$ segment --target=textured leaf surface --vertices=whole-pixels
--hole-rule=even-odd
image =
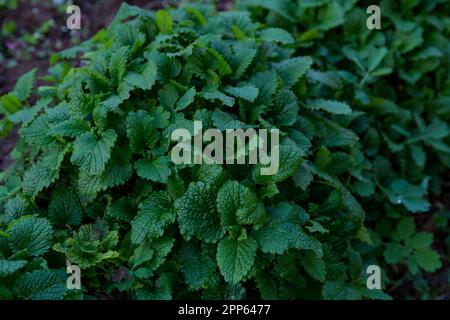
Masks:
[[[217,201],[217,206],[220,216],[222,225],[227,226],[234,225],[236,221],[243,224],[255,222],[255,218],[259,217],[255,214],[257,203],[257,197],[250,189],[235,181],[227,181],[218,192]]]
[[[311,109],[316,110],[321,109],[329,112],[335,114],[350,114],[352,111],[350,107],[345,103],[336,101],[320,99],[316,99],[314,100],[309,100],[307,103],[307,107]]]
[[[292,58],[276,64],[275,66],[279,75],[287,87],[294,85],[310,68],[313,62],[310,57],[295,57],[297,58]]]
[[[59,177],[59,173],[60,167],[65,155],[65,151],[61,152],[55,149],[54,153],[51,153],[45,157],[40,160],[29,169],[25,173],[23,177],[23,183],[22,187],[25,193],[32,196],[36,195],[41,191],[48,187]]]
[[[66,290],[66,280],[53,271],[34,271],[30,273],[26,273],[16,281],[16,290],[20,296],[27,300],[60,300],[64,298]]]
[[[164,156],[160,156],[156,158],[151,160],[138,160],[135,165],[137,173],[140,177],[156,182],[165,183],[167,182],[167,180],[171,173],[169,166],[169,160]]]
[[[76,195],[73,191],[66,188],[60,188],[55,190],[52,196],[49,206],[49,215],[51,220],[58,225],[77,225],[81,224],[83,212],[80,202]]]
[[[278,28],[267,28],[262,31],[260,35],[260,38],[265,41],[269,41],[278,42],[285,44],[287,44],[294,43],[294,39],[290,33],[285,30]]]
[[[79,166],[81,170],[89,174],[99,174],[103,172],[107,163],[110,158],[112,149],[117,138],[117,134],[112,130],[106,130],[99,139],[93,133],[85,133],[77,138],[74,143],[74,151],[71,158],[71,162]]]
[[[45,218],[27,217],[23,217],[12,226],[9,232],[9,247],[15,252],[22,250],[26,250],[27,253],[32,256],[38,256],[44,254],[50,247],[53,234],[53,229],[49,221]]]
[[[151,195],[143,202],[139,206],[139,211],[132,223],[132,233],[131,238],[134,243],[141,243],[146,239],[154,238],[162,235],[167,225],[174,222],[175,218],[175,214],[171,207],[172,206],[169,195],[164,192],[158,192]]]
[[[177,214],[180,230],[183,235],[187,240],[194,236],[206,242],[217,242],[222,235],[223,231],[220,225],[220,219],[215,204],[216,195],[212,187],[202,182],[192,182],[189,186],[185,194],[175,202],[175,207]]]
[[[215,261],[201,250],[199,247],[192,242],[187,242],[181,247],[180,252],[180,257],[181,271],[183,274],[187,285],[193,290],[197,290],[207,285],[209,280],[217,266]]]
[[[218,245],[217,252],[217,260],[221,274],[227,282],[236,283],[240,281],[248,273],[254,262],[257,248],[257,244],[255,240],[251,238],[241,240],[237,240],[228,237],[221,240]]]
[[[18,80],[14,88],[13,93],[19,100],[23,101],[27,99],[30,95],[34,85],[35,77],[35,76],[37,69],[34,69],[30,71],[21,76]]]
[[[268,223],[254,232],[254,236],[263,252],[282,254],[289,248],[306,249],[313,250],[317,255],[322,256],[322,251],[321,244],[312,237],[308,236],[302,229],[298,217],[298,213],[302,209],[297,207],[293,207],[286,203],[282,203],[276,207],[269,210],[270,214],[270,219]]]
[[[130,147],[133,152],[139,153],[145,150],[145,148],[153,146],[158,138],[158,133],[156,132],[155,119],[151,116],[144,110],[139,110],[135,112],[130,112],[127,118],[127,135],[130,141]]]

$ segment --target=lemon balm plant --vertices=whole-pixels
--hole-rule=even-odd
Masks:
[[[444,256],[448,256],[448,201],[445,205],[445,182],[448,178],[450,161],[449,134],[449,98],[450,94],[449,57],[450,5],[445,1],[414,1],[410,2],[384,1],[380,3],[382,26],[381,30],[370,30],[365,27],[368,16],[365,9],[374,3],[367,1],[238,1],[238,7],[252,11],[252,16],[268,26],[285,28],[295,34],[297,47],[315,58],[326,70],[326,74],[313,74],[318,81],[334,82],[342,87],[346,95],[345,100],[355,111],[363,113],[358,119],[356,132],[361,139],[364,152],[372,164],[367,173],[353,172],[355,190],[361,198],[363,207],[372,209],[367,211],[375,242],[369,254],[374,254],[381,249],[386,262],[392,265],[389,272],[398,284],[412,283],[419,292],[420,297],[428,298],[439,293],[428,287],[426,278],[442,266],[439,255],[429,249],[432,238],[431,233],[416,235],[414,217],[421,228],[442,232],[441,241],[434,244]],[[418,238],[414,245],[421,248],[418,253],[411,249],[411,242],[399,243],[400,232],[407,240],[411,235]],[[438,199],[434,205],[423,199],[428,188],[431,198]],[[443,221],[440,227],[433,221]],[[400,272],[405,266],[409,272]],[[441,282],[446,283],[445,272]]]
[[[283,28],[255,23],[246,11],[217,12],[210,5],[189,5],[153,12],[124,4],[110,26],[83,44],[55,55],[48,79],[54,82],[35,91],[39,98],[35,106],[22,108],[9,119],[20,125],[21,140],[16,150],[18,162],[1,176],[4,183],[0,221],[0,292],[2,297],[34,299],[91,299],[105,296],[111,299],[165,299],[188,298],[217,299],[342,299],[391,298],[382,289],[370,290],[366,287],[366,265],[384,263],[377,234],[367,228],[374,210],[369,200],[374,183],[368,178],[375,172],[389,174],[381,157],[373,157],[379,150],[366,151],[371,147],[364,135],[370,125],[366,113],[356,110],[347,85],[339,85],[346,74],[325,69],[320,53],[310,54],[299,46],[296,37]],[[195,137],[194,121],[201,121],[205,129],[232,130],[279,129],[279,169],[274,175],[261,175],[261,164],[174,164],[169,155],[175,144],[170,134],[183,127]],[[384,193],[377,196],[377,201],[392,201],[422,211],[428,206],[426,186],[395,177],[389,188],[379,183]],[[396,252],[433,256],[432,266],[421,268],[431,272],[440,263],[429,235],[415,237],[410,221],[399,223]],[[80,267],[82,274],[81,290],[67,290],[66,262]],[[82,67],[69,67],[68,61],[81,55]]]

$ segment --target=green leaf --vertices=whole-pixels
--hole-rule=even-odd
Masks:
[[[145,262],[146,262],[153,258],[154,252],[151,248],[151,245],[148,243],[143,243],[135,249],[133,255],[130,259],[130,264],[132,265],[132,269],[136,268]]]
[[[5,95],[0,98],[0,113],[3,113],[7,115],[11,115],[17,113],[21,107],[22,105],[21,101],[14,95],[10,93]]]
[[[49,211],[49,216],[52,222],[56,224],[61,226],[72,225],[80,225],[81,223],[83,211],[79,200],[75,193],[71,190],[65,186],[64,187],[60,187],[53,191],[48,211]]]
[[[159,101],[165,110],[173,110],[174,107],[179,97],[178,93],[174,86],[170,84],[165,84],[158,92]]]
[[[235,99],[226,95],[218,90],[218,86],[214,84],[212,84],[207,86],[202,90],[201,95],[204,99],[214,102],[216,99],[219,100],[225,105],[229,107],[231,107],[235,104]]]
[[[10,275],[24,267],[27,263],[27,261],[23,260],[10,260],[0,259],[0,278],[3,277]]]
[[[0,219],[3,223],[8,224],[13,220],[17,219],[24,215],[29,214],[32,210],[32,209],[28,202],[22,197],[16,197],[14,198],[10,198],[4,205],[4,216]]]
[[[54,271],[47,270],[49,271],[35,271],[23,274],[16,282],[15,286],[15,290],[20,297],[27,300],[61,300],[64,298],[66,291],[66,280]]]
[[[8,240],[10,248],[15,252],[25,250],[31,256],[39,256],[47,252],[51,245],[51,240],[53,236],[53,229],[49,221],[45,218],[27,217],[23,217],[13,224],[9,231],[9,236]]]
[[[374,289],[362,288],[358,290],[363,296],[369,298],[367,299],[382,300],[393,300],[393,298],[389,295],[385,293],[380,289]]]
[[[241,77],[246,71],[249,67],[253,61],[257,53],[257,50],[243,46],[236,45],[232,48],[234,48],[234,53],[231,57],[231,63],[235,72],[234,73],[234,78],[237,79]]]
[[[381,62],[388,52],[389,51],[385,48],[379,48],[381,49],[376,49],[373,53],[369,55],[367,70],[368,74],[369,73],[375,70]]]
[[[156,129],[155,119],[144,110],[138,110],[135,112],[129,112],[127,119],[127,135],[130,141],[130,147],[133,152],[138,153],[142,153],[146,148],[150,148],[154,146],[157,142],[160,136]]]
[[[292,176],[300,167],[303,161],[303,157],[306,153],[300,148],[291,140],[287,140],[279,146],[279,158],[275,156],[272,160],[274,166],[279,165],[279,167],[275,174],[269,175],[263,175],[261,169],[269,167],[269,165],[263,165],[260,163],[256,165],[253,171],[253,178],[257,183],[262,184],[269,184],[283,181]]]
[[[108,67],[110,75],[117,82],[115,83],[119,83],[122,79],[126,72],[126,65],[128,58],[129,52],[129,48],[127,47],[121,47],[112,54],[109,63]]]
[[[262,30],[260,34],[260,39],[264,41],[274,42],[278,42],[284,44],[291,44],[295,42],[295,41],[291,34],[285,30],[284,29],[276,28],[265,28],[267,29]]]
[[[344,283],[343,281],[329,281],[323,286],[322,291],[323,298],[326,300],[361,300],[361,295],[358,291]]]
[[[77,265],[82,269],[88,268],[98,265],[103,261],[113,259],[118,257],[119,253],[113,250],[117,245],[119,241],[119,235],[117,230],[109,231],[100,222],[95,224],[89,224],[81,226],[78,232],[75,232],[73,237],[64,239],[66,240],[62,243],[58,243],[53,246],[53,250],[63,253],[69,261]]]
[[[404,217],[399,221],[393,234],[393,238],[398,241],[410,239],[409,238],[414,234],[416,226],[413,218],[411,217]]]
[[[313,100],[308,100],[306,106],[308,108],[313,110],[317,110],[321,109],[329,112],[335,114],[351,114],[352,112],[351,108],[345,103],[336,101],[321,99],[315,99]]]
[[[225,92],[235,97],[240,98],[247,101],[252,102],[257,98],[259,91],[259,89],[252,85],[244,85],[239,87],[235,87],[229,86],[225,87]]]
[[[152,290],[146,288],[138,289],[136,291],[136,295],[138,300],[172,300],[172,275],[167,273],[163,273],[157,280]]]
[[[108,205],[106,212],[107,215],[116,219],[129,222],[135,217],[138,211],[138,201],[134,198],[128,197],[126,196],[115,201]]]
[[[46,188],[58,178],[61,165],[65,155],[65,151],[62,152],[55,150],[54,151],[37,162],[29,169],[24,173],[23,178],[22,188],[24,193],[31,196],[36,196],[40,192]]]
[[[339,3],[335,2],[330,2],[324,9],[320,10],[319,21],[321,22],[317,28],[320,30],[328,30],[337,27],[345,22],[345,11],[343,7]]]
[[[276,95],[274,99],[274,106],[273,110],[275,122],[276,125],[281,126],[291,126],[297,121],[298,105],[297,99],[295,95],[292,91],[285,89],[281,89]]]
[[[74,143],[74,150],[71,159],[72,163],[79,166],[81,170],[90,174],[99,174],[103,172],[107,163],[111,156],[111,151],[117,138],[117,135],[114,130],[110,129],[101,134],[101,138],[99,139],[93,134],[89,132],[77,137]]]
[[[152,243],[152,247],[155,253],[154,255],[147,265],[151,268],[151,270],[155,271],[163,264],[167,257],[167,256],[171,251],[173,247],[175,239],[171,238],[160,238],[158,239],[153,241]]]
[[[301,77],[305,75],[307,71],[311,68],[313,61],[310,57],[296,57],[294,58],[287,59],[274,65],[280,77],[284,83],[288,87],[293,86]]]
[[[35,76],[37,69],[35,68],[20,77],[17,82],[12,93],[15,96],[21,101],[28,99],[34,86]]]
[[[256,210],[257,204],[257,196],[248,188],[236,181],[227,181],[221,188],[218,193],[216,203],[217,201],[217,207],[220,217],[222,226],[231,226],[237,223],[241,224],[249,224],[257,222],[259,217]]]
[[[172,208],[172,205],[169,194],[161,191],[162,192],[156,192],[152,194],[140,204],[138,213],[131,223],[132,227],[131,232],[131,239],[133,243],[140,244],[146,240],[155,238],[163,235],[164,231],[167,226],[175,221],[175,213]]]
[[[55,138],[51,134],[51,127],[47,117],[43,116],[38,117],[27,126],[21,128],[20,131],[21,137],[29,144],[37,147],[42,148],[50,146],[55,143]]]
[[[100,174],[94,175],[89,174],[83,171],[80,171],[77,183],[77,190],[83,202],[92,202],[98,192],[117,186],[121,185],[128,181],[131,177],[134,169],[130,163],[131,154],[129,150],[125,149],[114,149],[112,157],[107,164],[104,171]]]
[[[28,125],[31,121],[33,121],[41,110],[45,108],[50,104],[51,100],[50,98],[45,98],[37,101],[35,105],[30,108],[25,107],[18,111],[13,114],[9,115],[8,118],[11,121],[16,124],[20,124],[24,126]],[[16,108],[20,108],[20,104],[18,104]],[[0,101],[4,102],[2,98]]]
[[[400,262],[404,255],[405,250],[403,246],[393,243],[389,243],[386,248],[386,249],[383,254],[385,259],[387,263],[391,264],[395,264]]]
[[[422,167],[425,165],[426,159],[426,155],[425,151],[421,145],[414,145],[412,146],[411,147],[411,154],[414,161],[418,166]]]
[[[194,291],[207,286],[210,279],[217,266],[215,261],[203,250],[191,241],[182,244],[180,250],[180,267],[186,283],[190,290],[194,290]]]
[[[150,60],[145,64],[141,73],[128,72],[124,78],[124,81],[132,86],[140,88],[144,90],[150,90],[155,83],[157,76],[157,68],[156,63]]]
[[[193,102],[196,94],[196,90],[195,87],[191,87],[177,102],[176,105],[176,109],[174,110],[179,111],[183,110],[186,108]]]
[[[185,194],[180,198],[175,201],[175,208],[177,212],[179,226],[182,235],[188,240],[193,236],[201,240],[209,243],[218,241],[223,234],[224,231],[220,225],[220,220],[215,203],[216,195],[213,187],[202,182],[191,182]]]
[[[321,282],[324,282],[326,278],[326,268],[325,263],[322,258],[319,257],[311,251],[307,251],[301,254],[299,261],[307,273],[314,279]]]
[[[430,247],[433,241],[433,236],[431,233],[425,232],[420,232],[407,239],[406,238],[405,245],[411,248],[418,249],[424,249]]]
[[[271,104],[273,95],[276,91],[278,84],[276,73],[273,71],[265,71],[254,74],[250,79],[249,82],[257,88],[258,88],[259,92],[257,99],[256,98],[255,103],[260,104],[267,105],[267,106]]]
[[[306,249],[310,249],[320,256],[322,255],[322,249],[319,242],[305,233],[299,225],[298,216],[299,216],[298,211],[302,209],[292,206],[287,203],[282,203],[275,207],[269,209],[270,217],[269,221],[261,228],[253,232],[254,237],[257,241],[262,251],[267,253],[282,254],[289,248]]]
[[[167,183],[167,180],[171,173],[171,169],[169,167],[169,160],[164,156],[160,156],[150,160],[145,160],[143,159],[136,161],[135,166],[138,176],[156,182]]]
[[[214,125],[220,130],[235,129],[247,129],[252,127],[240,121],[235,119],[231,114],[216,109],[213,113],[212,119],[214,123]]]
[[[311,172],[307,166],[303,165],[301,165],[298,171],[293,175],[293,179],[296,186],[300,187],[303,191],[306,191],[308,187],[311,183],[313,180],[313,176]]]
[[[122,98],[116,95],[112,95],[97,105],[95,107],[93,111],[93,116],[95,124],[101,129],[105,129],[106,123],[107,125],[108,114],[112,112],[112,113],[121,114],[123,113],[119,106],[123,102]]]
[[[251,238],[242,239],[242,240],[226,237],[219,242],[217,249],[217,262],[221,273],[225,280],[226,281],[232,283],[237,283],[245,277],[250,270],[254,263],[257,249],[257,242]]]
[[[430,208],[430,204],[427,200],[423,198],[428,192],[420,186],[415,186],[408,183],[407,181],[400,179],[401,180],[396,180],[391,183],[388,196],[390,201],[394,204],[402,204],[410,211],[414,213],[419,212],[427,212]]]
[[[71,119],[64,121],[55,125],[51,127],[50,133],[55,136],[66,137],[70,137],[75,138],[89,131],[89,127],[88,123],[82,120],[76,119]]]
[[[172,18],[169,13],[165,10],[161,10],[156,13],[156,24],[161,33],[166,34],[167,34],[172,32],[173,24]]]
[[[434,272],[442,267],[442,262],[441,262],[439,254],[435,251],[429,248],[419,248],[421,249],[416,249],[414,253],[414,257],[419,266],[423,269],[428,272]]]

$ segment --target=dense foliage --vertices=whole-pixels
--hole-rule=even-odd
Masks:
[[[384,2],[383,30],[366,30],[366,6],[353,0],[331,1],[269,1],[239,2],[236,7],[249,10],[220,12],[208,5],[189,5],[154,13],[124,4],[111,25],[86,43],[55,55],[46,80],[54,84],[37,89],[39,100],[31,107],[22,107],[33,91],[34,70],[21,78],[13,92],[1,98],[0,110],[10,111],[5,119],[20,126],[21,141],[12,155],[18,160],[2,177],[0,225],[0,296],[4,298],[49,299],[93,299],[102,297],[136,299],[166,299],[175,298],[230,299],[254,298],[275,299],[390,299],[384,290],[369,290],[366,286],[366,266],[376,264],[383,269],[383,289],[390,288],[395,280],[412,280],[424,299],[434,294],[426,288],[425,276],[443,267],[439,252],[434,249],[433,233],[422,230],[415,218],[431,211],[439,232],[448,238],[448,216],[429,199],[438,198],[450,163],[449,133],[450,101],[449,59],[450,7],[445,1],[410,1],[398,9],[392,0]],[[207,129],[280,128],[280,171],[272,176],[260,176],[260,165],[174,165],[170,158],[172,130],[179,128],[193,129],[193,120],[201,120]],[[82,272],[82,291],[66,289],[66,262],[79,266]],[[68,62],[83,52],[82,67],[72,67]],[[391,280],[399,268],[405,275]]]
[[[418,199],[429,190],[428,198],[443,199],[443,186],[449,178],[450,150],[448,143],[450,111],[450,41],[450,6],[448,1],[384,1],[380,3],[382,19],[382,30],[370,30],[364,28],[368,15],[365,10],[373,3],[369,1],[312,1],[238,1],[240,9],[251,9],[254,17],[271,26],[284,28],[294,33],[299,50],[315,57],[315,61],[332,74],[341,79],[346,101],[355,109],[364,113],[357,119],[358,125],[354,127],[364,146],[365,153],[373,162],[372,173],[363,177],[369,181],[364,188],[359,187],[356,191],[363,199],[363,206],[368,214],[367,219],[376,232],[371,235],[377,239],[374,248],[384,247],[384,261],[394,266],[394,277],[398,278],[395,285],[411,281],[424,299],[437,292],[429,291],[427,280],[416,264],[428,264],[433,267],[425,271],[431,272],[441,266],[437,255],[429,252],[425,256],[415,251],[408,239],[414,234],[415,224],[410,213],[435,211],[434,216],[418,217],[420,225],[433,225],[432,230],[441,233],[439,247],[443,248],[444,260],[448,261],[450,238],[448,234],[449,207],[437,200],[432,206]],[[423,239],[423,245],[432,243],[432,237],[419,232],[416,236]],[[391,205],[397,202],[403,204],[408,211],[401,211]],[[448,291],[448,282],[445,272],[440,280]],[[408,224],[402,236],[391,231],[401,229]],[[422,191],[407,184],[422,185]],[[399,184],[393,179],[406,180]]]

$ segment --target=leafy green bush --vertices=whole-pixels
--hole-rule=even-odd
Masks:
[[[284,28],[295,33],[297,47],[305,53],[314,56],[317,63],[327,70],[327,75],[341,80],[342,90],[346,93],[345,99],[354,109],[364,113],[357,120],[358,124],[354,127],[363,144],[365,152],[374,165],[363,175],[353,171],[352,175],[366,185],[362,188],[360,184],[356,191],[363,199],[363,208],[372,208],[367,217],[375,231],[376,241],[374,248],[383,247],[385,261],[390,264],[406,264],[409,271],[396,280],[400,283],[412,281],[425,299],[436,292],[430,292],[423,286],[424,278],[417,265],[431,273],[441,266],[438,255],[434,252],[412,255],[408,244],[399,246],[398,234],[391,232],[407,221],[412,224],[408,230],[414,229],[414,221],[410,219],[410,213],[429,212],[431,207],[423,198],[428,188],[433,198],[443,198],[442,184],[448,177],[450,163],[449,131],[450,111],[450,44],[448,40],[450,35],[449,1],[414,1],[408,2],[384,1],[380,4],[382,26],[381,30],[367,30],[366,25],[366,8],[373,3],[366,1],[319,1],[238,1],[238,7],[251,10],[253,16],[269,26]],[[432,219],[445,221],[439,229],[443,234],[443,247],[447,248],[450,241],[448,233],[448,208],[439,208]],[[422,238],[421,246],[427,246],[433,240]],[[399,210],[395,203],[403,204],[406,210]],[[316,81],[326,80],[320,73]],[[444,251],[444,255],[449,255],[448,248]]]
[[[374,34],[367,34],[367,39],[354,39],[355,32],[344,33],[330,43],[310,40],[300,29],[287,31],[298,16],[290,18],[288,27],[279,20],[299,10],[282,11],[275,1],[261,1],[262,5],[251,13],[263,23],[254,23],[246,11],[216,12],[211,5],[190,5],[154,13],[124,4],[111,25],[84,44],[55,55],[49,78],[55,85],[38,88],[39,102],[8,117],[9,121],[21,124],[17,163],[2,176],[4,211],[0,216],[0,296],[8,298],[49,299],[115,298],[148,299],[192,298],[213,299],[263,298],[268,299],[390,299],[385,292],[366,288],[366,265],[377,264],[383,267],[383,288],[389,283],[390,264],[408,262],[410,277],[441,268],[440,255],[432,249],[433,235],[425,231],[417,232],[412,214],[430,210],[429,193],[437,194],[442,183],[439,176],[448,165],[448,108],[449,80],[443,66],[404,77],[394,48],[384,50]],[[259,176],[259,165],[175,165],[170,161],[171,133],[176,128],[193,128],[194,119],[202,121],[206,129],[280,128],[280,171],[272,176]],[[82,291],[66,289],[66,260],[82,269]],[[448,47],[435,34],[441,65],[448,63]],[[66,61],[83,52],[83,67],[68,69]],[[321,21],[310,21],[321,33],[341,25],[344,21],[319,28]],[[32,79],[18,85],[15,91],[25,90]],[[342,14],[360,11],[350,5]],[[448,24],[440,28],[437,22],[432,27],[448,32]],[[401,84],[400,95],[390,83]]]

